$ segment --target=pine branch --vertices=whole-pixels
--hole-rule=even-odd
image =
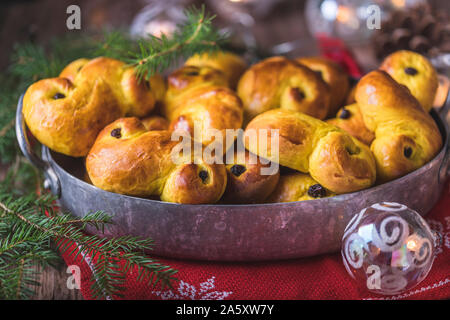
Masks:
[[[131,38],[125,31],[119,30],[104,33],[102,42],[95,50],[95,56],[103,56],[120,60],[127,57],[130,53],[135,51],[138,47],[137,41]]]
[[[6,125],[1,128],[0,133],[0,138],[2,138],[7,134],[9,130],[13,128],[15,124],[15,119],[11,119]]]
[[[32,82],[45,78],[56,77],[67,64],[78,58],[95,58],[94,51],[98,44],[95,36],[87,34],[76,35],[68,34],[67,36],[54,39],[48,44],[47,48],[30,42],[21,43],[16,45],[11,60],[11,64],[9,71],[13,76],[17,77],[24,86],[23,90]]]
[[[77,251],[74,260],[81,254],[81,262],[85,261],[85,255],[89,255],[94,263],[93,281],[91,290],[94,297],[102,298],[119,296],[124,284],[126,273],[133,267],[143,270],[140,280],[145,281],[152,286],[160,284],[163,288],[175,280],[174,275],[177,271],[171,268],[143,255],[144,250],[150,250],[153,244],[151,240],[128,236],[109,239],[86,235],[80,225],[84,227],[88,225],[99,228],[111,222],[111,217],[101,212],[97,212],[75,220],[68,214],[46,217],[45,212],[51,209],[52,198],[47,196],[35,200],[25,197],[14,200],[10,197],[0,197],[0,211],[7,214],[0,224],[0,235],[5,234],[9,235],[0,242],[0,266],[23,260],[28,263],[26,254],[35,250],[48,253],[51,241],[57,241],[56,247],[64,254],[68,253],[72,255]],[[8,268],[0,269],[0,281],[9,288],[9,298],[12,292],[27,292],[23,280],[24,270],[20,265],[13,269]],[[0,297],[4,296],[8,297],[7,291],[0,289]],[[124,266],[119,265],[120,260],[125,260]],[[34,281],[27,272],[27,280]],[[10,290],[13,286],[17,291]],[[53,259],[55,255],[48,255]]]
[[[215,16],[206,13],[204,5],[200,9],[192,8],[185,11],[186,18],[186,22],[178,25],[172,35],[168,36],[164,34],[158,37],[149,34],[147,38],[139,39],[134,46],[132,41],[124,35],[119,33],[112,34],[106,38],[105,42],[97,52],[99,54],[114,57],[124,61],[135,68],[137,76],[148,78],[157,72],[161,72],[177,62],[179,59],[186,58],[196,53],[211,52],[218,50],[226,41],[228,35],[220,34],[212,25]]]

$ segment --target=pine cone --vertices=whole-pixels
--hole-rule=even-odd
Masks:
[[[377,57],[381,59],[395,51],[405,49],[414,51],[429,56],[434,56],[443,52],[450,52],[450,24],[448,20],[448,13],[444,11],[438,12],[434,10],[428,5],[421,5],[405,10],[398,10],[393,12],[387,20],[382,23],[381,29],[374,33],[373,39]]]

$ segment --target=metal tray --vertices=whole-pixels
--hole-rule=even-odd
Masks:
[[[33,152],[28,139],[26,128],[22,113],[22,96],[19,101],[16,118],[16,130],[18,142],[23,153],[35,166],[44,171],[46,178],[46,186],[57,196],[62,207],[79,217],[93,211],[102,210],[112,215],[114,223],[105,232],[105,236],[131,235],[152,238],[155,242],[154,255],[184,259],[192,259],[222,261],[259,261],[306,257],[339,250],[344,229],[354,214],[372,204],[383,201],[390,201],[402,203],[424,215],[435,205],[441,195],[448,172],[449,131],[446,123],[439,116],[436,111],[432,111],[432,115],[438,125],[444,140],[444,146],[434,159],[414,172],[393,181],[361,191],[323,199],[285,203],[241,205],[184,205],[128,196],[107,192],[83,181],[84,167],[81,159],[71,158],[51,151],[43,145],[41,159]]]

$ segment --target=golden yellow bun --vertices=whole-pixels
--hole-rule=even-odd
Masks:
[[[127,115],[143,117],[153,110],[157,95],[152,88],[152,82],[160,82],[160,77],[152,77],[149,84],[144,81],[138,82],[133,70],[118,60],[100,57],[89,61],[81,60],[76,60],[62,71],[62,77],[41,80],[31,85],[26,91],[23,102],[23,112],[25,120],[31,132],[39,141],[53,150],[71,156],[78,157],[85,156],[94,142],[99,131],[114,120]],[[156,87],[160,88],[159,83]]]
[[[273,172],[265,172],[261,170],[264,168],[269,171],[270,164],[267,163],[263,164],[260,158],[245,151],[245,152],[234,153],[234,159],[233,163],[227,164],[226,168],[228,176],[226,190],[222,200],[226,203],[261,203],[271,194],[277,185],[280,175],[278,169]]]
[[[91,59],[81,58],[74,61],[69,64],[63,69],[59,75],[60,78],[64,78],[68,79],[72,82],[73,82],[77,74],[90,60]]]
[[[189,93],[190,91],[199,87],[219,86],[224,87],[228,87],[228,82],[223,72],[219,70],[206,66],[199,67],[195,66],[185,66],[176,70],[169,75],[167,79],[167,89],[165,97],[164,109],[163,112],[166,117],[170,118],[170,115],[175,107],[182,103],[183,103],[184,95]]]
[[[200,134],[203,144],[208,144],[215,140],[209,133],[213,129],[219,130],[225,139],[225,129],[238,129],[242,127],[243,117],[243,113],[242,102],[233,90],[227,87],[227,81],[222,72],[216,69],[204,66],[200,67],[186,66],[170,74],[168,80],[168,87],[165,106],[165,114],[170,122],[170,129],[176,131],[185,131],[193,135],[194,133],[194,125],[196,122],[201,125]]]
[[[243,59],[237,55],[230,52],[218,51],[219,52],[209,53],[197,54],[191,57],[186,61],[185,65],[190,66],[194,66],[201,67],[205,66],[213,68],[222,71],[228,81],[228,86],[231,88],[236,88],[239,79],[246,69],[247,65]]]
[[[248,150],[258,155],[279,163],[284,166],[306,173],[310,173],[313,178],[326,188],[338,194],[350,192],[368,188],[374,183],[376,178],[375,161],[368,147],[341,129],[320,120],[301,113],[279,109],[273,109],[257,116],[248,125],[244,134],[245,145]],[[271,129],[279,130],[279,159],[277,159],[276,150],[272,150]],[[261,129],[266,129],[267,137],[267,149],[259,148],[260,139],[266,138],[263,134],[258,134]]]
[[[169,128],[169,124],[168,120],[163,117],[159,116],[151,116],[141,119],[141,121],[146,129],[149,131],[160,130],[168,130]]]
[[[226,187],[227,175],[225,165],[205,163],[202,159],[194,159],[197,161],[184,164],[176,164],[173,160],[172,151],[179,142],[171,140],[171,131],[148,131],[139,119],[133,117],[118,119],[104,128],[98,136],[86,159],[86,169],[93,184],[101,189],[122,194],[144,197],[153,196],[160,196],[163,201],[194,204],[214,203],[220,199]]]
[[[242,105],[240,100],[231,89],[224,87],[211,86],[209,87],[200,87],[191,91],[189,95],[184,95],[184,99],[180,104],[175,107],[173,112],[168,119],[171,120],[170,129],[175,131],[182,130],[188,132],[192,135],[194,134],[194,126],[195,122],[201,125],[201,136],[203,144],[209,144],[215,139],[208,132],[209,129],[218,129],[222,134],[224,139],[226,136],[226,129],[238,129],[242,127],[243,115]]]
[[[244,107],[244,114],[246,123],[259,114],[272,109],[278,108],[295,111],[299,111],[320,119],[324,119],[327,115],[329,111],[330,99],[330,92],[329,87],[316,72],[292,60],[289,60],[283,57],[273,57],[264,60],[254,65],[248,69],[240,79],[237,90],[239,96],[242,100]]]
[[[355,97],[356,86],[355,84],[350,90],[346,98],[345,103],[346,105],[350,105],[355,103],[356,102]]]
[[[376,135],[370,147],[376,159],[378,179],[382,182],[391,180],[404,175],[422,166],[434,157],[442,146],[442,138],[434,120],[421,106],[408,89],[394,80],[390,75],[383,71],[378,70],[371,72],[362,78],[358,84],[356,90],[355,97],[361,111],[365,126]]]
[[[83,175],[83,181],[87,183],[92,185],[92,182],[86,170]]]
[[[296,61],[306,66],[320,75],[325,82],[329,85],[331,94],[330,101],[330,106],[327,117],[334,117],[336,114],[339,108],[343,106],[346,97],[349,91],[350,85],[348,76],[340,65],[329,59],[320,57],[304,57],[296,59]]]
[[[101,79],[97,80],[92,86],[75,86],[70,80],[63,78],[54,78],[38,81],[31,85],[26,92],[23,102],[23,115],[28,127],[34,136],[43,144],[55,151],[71,156],[78,157],[85,156],[94,142],[99,131],[109,123],[122,116],[123,113],[109,86]],[[65,96],[57,99],[57,94]]]
[[[336,118],[330,119],[325,122],[336,126],[344,130],[365,144],[370,146],[375,137],[374,133],[368,129],[364,124],[361,111],[357,104],[356,103],[343,107],[338,113]]]
[[[438,79],[437,72],[427,58],[417,53],[411,51],[404,50],[393,53],[384,59],[380,69],[386,71],[394,79],[399,83],[404,85],[409,89],[411,93],[419,102],[423,108],[428,112],[431,110],[434,101],[438,86]]]
[[[269,197],[266,201],[271,203],[301,201],[318,199],[335,195],[325,188],[316,181],[308,174],[298,172],[281,176],[274,192]]]
[[[163,103],[165,98],[165,94],[167,89],[165,80],[162,75],[158,74],[154,74],[153,76],[149,77],[149,79],[144,79],[140,80],[143,81],[147,89],[151,90],[154,96],[155,101],[158,105],[158,103]]]

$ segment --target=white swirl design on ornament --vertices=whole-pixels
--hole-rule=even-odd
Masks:
[[[362,267],[363,263],[363,240],[357,233],[353,233],[345,242],[344,251],[345,258],[343,263],[350,264],[353,268],[358,269]],[[348,266],[345,267],[348,268]]]
[[[354,231],[362,218],[367,209],[367,208],[364,209],[359,212],[359,213],[354,215],[348,224],[344,231],[344,235],[343,238],[347,237],[346,236]]]
[[[374,245],[378,247],[381,251],[386,252],[391,252],[400,248],[408,236],[409,232],[409,225],[405,220],[398,216],[393,216],[391,215],[381,221],[379,229],[379,233],[377,228],[373,228],[372,234],[372,238]],[[388,234],[387,227],[391,222],[399,225],[394,227],[393,227],[390,234]]]
[[[381,277],[381,290],[384,293],[394,294],[399,292],[403,290],[407,285],[408,283],[407,279],[403,276],[402,275],[386,274]]]
[[[392,202],[380,202],[382,203],[377,203],[371,206],[373,208],[381,211],[385,211],[394,212],[401,211],[406,209],[408,208],[404,205],[398,203]]]
[[[346,258],[344,254],[344,250],[341,250],[341,254],[344,266],[349,275],[354,279],[356,279],[356,278],[353,272],[350,268],[346,260]]]
[[[409,237],[407,241],[407,246],[409,250],[408,258],[408,262],[416,268],[420,268],[428,264],[433,257],[432,250],[433,247],[431,241],[428,239],[413,235],[413,236]],[[409,245],[410,242],[414,242],[414,247]]]

